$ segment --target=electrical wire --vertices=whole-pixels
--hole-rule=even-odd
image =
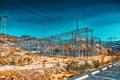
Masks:
[[[16,12],[22,15],[21,15],[23,19],[22,19],[24,21],[24,19],[28,18],[27,20],[30,20],[30,18],[32,18],[32,20],[31,21],[36,22],[36,23],[39,22],[39,23],[53,24],[53,23],[56,23],[57,22],[48,17],[41,17],[40,15],[39,17],[33,13],[40,13],[41,12],[32,8],[30,8],[26,6],[22,6],[23,8],[28,10],[29,9],[30,11],[34,11],[34,12],[28,14],[27,12],[23,10],[22,11],[18,8],[17,9],[14,7],[8,5],[3,5],[9,7],[10,8],[10,7],[16,11],[14,11],[16,13]],[[24,15],[27,14],[27,16]],[[44,19],[44,18],[47,18],[47,19]],[[13,0],[10,0],[13,1]],[[14,2],[15,2],[15,1]],[[17,3],[18,4],[18,3]],[[20,4],[19,5],[20,5]],[[22,13],[22,14],[21,13]],[[34,20],[33,19],[34,19]],[[36,20],[37,19],[37,20]],[[52,23],[51,23],[52,22]]]

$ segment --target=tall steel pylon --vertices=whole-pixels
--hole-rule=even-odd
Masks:
[[[3,37],[1,37],[3,40],[3,42],[4,43],[0,44],[4,46],[4,50],[5,48],[6,43],[5,45],[6,39],[6,24],[7,16],[0,16],[0,34],[3,34]],[[5,34],[5,35],[4,36],[4,34]]]
[[[0,23],[1,21],[0,26],[0,32],[1,34],[3,30],[4,30],[6,34],[6,24],[7,16],[0,16]]]
[[[114,37],[110,37],[108,38],[109,44],[108,44],[110,48],[112,46],[114,52],[116,49],[115,45],[116,47],[116,36],[112,36]]]
[[[79,28],[78,19],[77,17],[76,22],[76,30],[75,43],[75,56],[79,55],[78,54],[78,34],[79,36],[78,32],[78,28],[79,30],[78,26]]]

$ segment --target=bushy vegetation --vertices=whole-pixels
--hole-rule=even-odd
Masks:
[[[71,61],[67,63],[66,69],[70,71],[71,70],[75,70],[75,72],[78,66],[78,62],[76,61]]]
[[[83,73],[87,71],[86,70],[91,68],[91,65],[86,62],[84,63],[86,64],[78,64],[78,62],[76,61],[69,61],[71,62],[67,63],[66,69],[69,71],[72,71],[70,70],[75,71],[79,73]]]
[[[78,61],[69,61],[71,62],[67,63],[66,68],[68,71],[73,71],[74,73],[74,71],[78,73],[78,74],[81,73],[81,74],[86,72],[90,70],[88,69],[97,68],[100,66],[100,62],[97,60],[93,60],[91,66],[86,60],[84,63],[80,64],[79,63]],[[93,65],[93,66],[92,67],[92,65]]]
[[[100,66],[100,62],[98,60],[94,60],[92,61],[93,65],[94,68],[98,68]]]
[[[87,69],[91,69],[93,67],[86,61],[85,60],[85,65]]]

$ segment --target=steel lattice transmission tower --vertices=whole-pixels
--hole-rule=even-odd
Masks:
[[[78,34],[79,30],[78,32],[79,28],[78,17],[76,20],[76,31],[75,44],[75,57],[78,53],[78,38],[79,36],[78,37],[79,33]]]
[[[0,16],[0,33],[6,33],[6,24],[7,16]],[[2,32],[3,31],[5,32]]]
[[[3,50],[5,50],[5,46],[6,44],[5,45],[6,41],[6,24],[7,16],[0,16],[0,32],[1,36],[0,36],[3,42],[2,41],[1,45],[4,46]],[[2,36],[2,34],[3,34],[3,35]]]

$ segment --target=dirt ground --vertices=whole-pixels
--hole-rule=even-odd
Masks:
[[[90,64],[92,65],[92,60],[99,60],[101,63],[104,62],[104,64],[110,64],[112,62],[112,58],[117,59],[115,60],[120,59],[120,57],[116,56],[100,55],[94,55],[93,57],[89,56],[81,57],[62,56],[46,55],[32,54],[27,53],[25,54],[11,54],[13,53],[5,55],[0,56],[0,80],[67,80],[68,77],[73,76],[77,73],[75,72],[69,71],[69,72],[67,71],[65,67],[66,67],[67,62],[72,61],[77,61],[81,64],[85,61],[86,61]]]

